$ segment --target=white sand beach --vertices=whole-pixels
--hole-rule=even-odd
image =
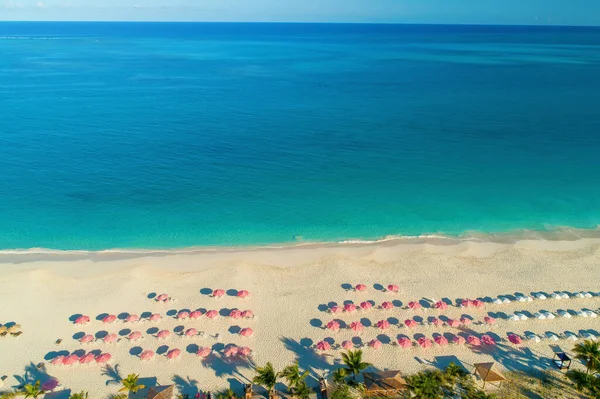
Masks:
[[[159,384],[177,383],[184,393],[238,387],[253,377],[252,364],[261,365],[270,360],[279,369],[298,358],[301,367],[310,369],[315,378],[334,369],[344,340],[353,340],[358,346],[377,338],[384,344],[381,349],[364,348],[365,358],[379,369],[398,369],[407,374],[445,362],[453,355],[468,368],[479,361],[498,361],[504,369],[549,368],[555,344],[568,351],[575,343],[561,338],[556,342],[544,339],[515,346],[507,341],[508,332],[520,335],[570,332],[600,334],[600,317],[578,317],[577,312],[583,309],[594,311],[600,309],[600,239],[583,239],[575,241],[524,240],[508,244],[466,241],[458,243],[441,240],[418,244],[397,240],[368,244],[315,244],[287,247],[201,250],[182,253],[94,253],[0,254],[0,323],[19,323],[24,334],[0,338],[0,376],[5,375],[4,388],[19,385],[22,377],[44,380],[54,376],[67,389],[89,391],[92,398],[103,398],[119,389],[113,374],[97,363],[56,366],[50,363],[55,356],[96,351],[113,355],[108,364],[122,376],[138,372],[142,378],[156,378]],[[446,299],[453,304],[464,298],[489,300],[498,296],[567,290],[571,298],[500,304],[486,302],[484,308],[405,309],[409,301],[420,301],[427,307],[428,301]],[[437,333],[481,336],[487,332],[499,342],[496,347],[444,346],[402,348],[394,344],[399,336],[406,336],[414,341],[422,335],[430,338]],[[469,314],[474,324],[458,328],[424,325],[409,329],[402,324],[408,318],[425,319],[441,315],[456,319]],[[96,318],[110,313],[124,319],[128,314],[141,314],[161,313],[162,320],[127,323],[121,320],[107,325]],[[374,301],[375,308],[348,313],[331,314],[327,308],[347,302]],[[217,310],[222,315],[211,320],[204,315],[197,320],[179,320],[172,316],[181,310]],[[323,328],[330,320],[339,319],[342,326],[359,320],[367,327],[359,336],[346,327],[335,333]],[[231,343],[252,348],[252,355],[248,358],[226,358],[221,354],[224,346]],[[93,342],[81,345],[77,339],[85,334],[101,337],[107,333],[120,334],[119,343]],[[231,309],[253,310],[254,319],[232,319],[226,316]],[[322,353],[313,348],[317,342],[330,337],[334,349]],[[176,332],[193,327],[204,332],[204,337],[180,337]],[[148,297],[167,292],[175,301],[161,304]],[[140,360],[138,354],[147,349],[162,354],[149,361]],[[83,327],[73,324],[75,315],[89,315],[92,321]],[[204,360],[196,355],[198,347],[212,347],[214,353]],[[517,310],[529,316],[529,320],[513,321],[505,319]],[[182,351],[180,358],[169,361],[164,354],[175,347]],[[539,320],[533,316],[539,311],[553,312],[555,319]],[[132,331],[140,331],[145,338],[131,343],[126,337]],[[162,341],[152,336],[163,329],[171,331],[170,337]],[[385,318],[392,326],[382,331],[373,326]],[[252,327],[254,336],[240,337],[240,328]],[[219,287],[228,293],[217,299],[209,294]],[[595,293],[591,298],[578,298],[572,294],[583,291]],[[250,295],[243,299],[233,296],[237,290],[248,290]],[[385,300],[395,304],[391,311],[378,308]],[[486,315],[497,319],[493,327],[482,323]],[[363,293],[348,288],[361,283],[368,287]],[[399,285],[398,293],[381,290],[391,284]],[[571,311],[571,318],[559,316],[559,310]],[[34,367],[43,361],[45,372]]]

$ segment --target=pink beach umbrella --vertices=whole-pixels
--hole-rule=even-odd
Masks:
[[[460,322],[457,320],[452,319],[448,319],[447,324],[451,327],[456,328],[460,326]]]
[[[316,348],[321,351],[326,351],[330,349],[331,347],[331,345],[326,341],[320,341],[316,344]]]
[[[217,297],[221,297],[225,295],[225,291],[222,289],[217,289],[213,291],[213,296],[219,298]]]
[[[399,286],[394,284],[391,284],[387,286],[387,290],[391,292],[397,293],[399,290]]]
[[[452,339],[455,344],[460,345],[464,345],[466,342],[465,338],[461,336],[454,336],[453,339]]]
[[[381,320],[377,322],[377,327],[382,330],[386,330],[390,328],[390,323],[386,320]]]
[[[60,355],[62,356],[58,356],[52,359],[50,363],[53,365],[63,365],[63,364],[65,357],[66,356]]]
[[[229,317],[234,319],[238,319],[242,317],[242,312],[240,310],[236,309],[230,311]]]
[[[496,345],[496,341],[490,336],[486,334],[481,337],[481,342],[486,345],[490,345],[491,346]]]
[[[460,321],[463,325],[470,325],[472,324],[472,320],[470,318],[464,317],[462,317],[461,316]]]
[[[104,337],[103,340],[106,343],[113,343],[117,341],[118,339],[118,338],[117,334],[113,333],[111,334],[109,334]]]
[[[137,331],[133,331],[135,332],[131,332],[128,336],[129,340],[134,341],[142,338],[142,336],[141,332]]]
[[[431,340],[425,337],[420,337],[422,338],[419,338],[417,342],[418,342],[419,346],[423,347],[424,348],[429,348],[433,345]]]
[[[243,347],[239,349],[238,353],[243,356],[249,356],[251,354],[252,350],[248,347]]]
[[[355,321],[350,324],[350,328],[352,331],[360,333],[361,332],[364,330],[364,327],[360,321]]]
[[[169,337],[171,333],[170,332],[169,330],[162,330],[157,333],[156,337],[160,339],[165,339]]]
[[[445,346],[448,344],[448,340],[443,336],[441,335],[439,335],[435,337],[434,338],[435,343],[439,345],[440,346]]]
[[[95,358],[95,359],[97,363],[107,363],[111,358],[112,357],[110,353],[103,353],[99,355]]]
[[[244,310],[242,313],[242,317],[247,319],[248,318],[253,318],[254,316],[254,312],[251,310]]]
[[[224,350],[224,352],[223,352],[226,357],[231,357],[237,355],[239,350],[237,346],[233,345],[228,345]]]
[[[177,315],[177,319],[184,319],[188,318],[190,313],[187,311],[180,311]]]
[[[473,304],[471,300],[469,299],[464,299],[463,301],[462,299],[461,305],[464,307],[471,307]]]
[[[472,300],[472,305],[477,308],[480,308],[484,307],[484,302],[481,300],[477,299],[473,301]]]
[[[408,303],[408,307],[413,310],[415,310],[421,308],[421,304],[419,302],[415,301],[412,301]]]
[[[88,334],[80,338],[79,341],[81,343],[88,343],[93,341],[95,336]]]
[[[245,328],[240,331],[240,335],[246,337],[251,337],[254,333],[253,329],[251,328]]]
[[[344,306],[344,310],[347,312],[354,312],[356,309],[356,305],[353,304],[353,303],[349,303]]]
[[[85,364],[93,362],[95,359],[95,355],[92,353],[88,353],[79,358],[81,359],[79,360],[80,364]]]
[[[350,350],[354,348],[354,344],[351,341],[347,340],[345,341],[343,341],[341,345],[346,350]]]
[[[218,316],[218,312],[215,310],[210,310],[206,313],[206,317],[210,319],[213,319]]]
[[[200,357],[206,357],[210,355],[212,351],[212,349],[208,347],[200,347],[198,350],[197,355]]]
[[[102,320],[103,323],[113,323],[118,318],[114,315],[107,315],[109,316],[105,316]]]
[[[63,364],[66,365],[71,365],[79,362],[79,358],[77,355],[73,354],[66,356],[63,360]]]
[[[181,350],[176,348],[169,351],[166,356],[169,359],[174,359],[179,357],[181,353]]]
[[[470,345],[477,346],[481,345],[481,340],[475,336],[471,335],[470,334],[467,338],[467,341]]]
[[[237,292],[237,297],[240,298],[245,298],[249,296],[249,292],[245,290],[242,290]]]
[[[157,321],[161,319],[161,315],[157,313],[155,313],[153,314],[149,317],[150,322],[151,321]]]
[[[78,325],[82,325],[86,324],[90,322],[90,320],[89,316],[82,315],[82,316],[77,317],[76,321],[75,319],[75,324]]]
[[[333,320],[331,321],[329,321],[326,326],[327,328],[328,329],[335,332],[339,331],[340,327],[340,325],[337,321]]]
[[[485,323],[489,325],[492,325],[496,323],[496,319],[494,318],[489,316],[485,316],[484,319]]]
[[[416,321],[411,319],[406,319],[404,323],[405,323],[406,327],[411,328],[413,328],[417,326],[417,322]]]
[[[339,306],[335,305],[331,307],[330,310],[333,313],[339,313],[343,311],[343,308]]]
[[[430,319],[431,324],[436,325],[434,326],[439,326],[443,324],[443,322],[438,318],[434,317]]]
[[[365,301],[363,303],[362,301],[360,305],[361,309],[366,310],[373,308],[371,307],[373,306],[371,302]]]
[[[400,347],[405,348],[413,347],[412,346],[412,342],[409,338],[405,337],[399,337],[397,341]]]
[[[382,346],[382,342],[376,339],[374,339],[369,342],[369,346],[374,349],[380,349]]]
[[[202,312],[199,310],[195,310],[191,312],[190,311],[189,318],[192,319],[198,319],[202,316]]]
[[[190,328],[185,331],[185,336],[190,337],[198,335],[198,330],[195,328]]]
[[[446,302],[442,301],[439,301],[434,304],[435,308],[440,310],[444,310],[448,309],[448,304]]]
[[[132,314],[128,316],[125,321],[128,322],[138,322],[140,320],[140,316],[135,314]]]
[[[355,286],[355,290],[358,291],[365,291],[367,288],[368,287],[364,284],[359,284]]]
[[[382,303],[381,307],[386,310],[390,310],[394,308],[394,306],[392,302],[386,301]]]
[[[522,344],[522,340],[521,337],[515,334],[509,334],[508,336],[508,340],[512,343],[516,345],[518,345]]]
[[[140,359],[143,360],[149,360],[153,358],[155,354],[152,350],[144,350],[140,355]]]
[[[161,294],[156,297],[156,301],[163,302],[168,300],[169,298],[167,294]]]
[[[55,389],[59,385],[59,381],[53,378],[45,382],[41,385],[41,389],[44,391],[51,391]]]

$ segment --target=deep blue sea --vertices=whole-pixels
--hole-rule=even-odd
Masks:
[[[600,28],[292,24],[0,23],[0,249],[43,247],[57,249],[160,248],[379,238],[389,235],[458,234],[468,231],[493,232],[566,226],[595,229],[600,223]]]

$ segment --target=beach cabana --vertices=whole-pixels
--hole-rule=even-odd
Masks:
[[[151,387],[146,397],[148,399],[172,399],[174,394],[174,385],[171,385],[167,386],[163,386]]]
[[[368,395],[378,395],[385,396],[398,394],[398,393],[407,389],[407,382],[402,377],[399,371],[391,370],[392,371],[370,372],[363,373],[365,386]]]
[[[483,387],[484,389],[487,382],[497,382],[502,383],[500,382],[507,380],[497,367],[495,362],[490,362],[488,363],[478,363],[474,364],[475,369],[475,373],[482,379],[483,383]]]

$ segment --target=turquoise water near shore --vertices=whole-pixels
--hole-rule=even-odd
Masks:
[[[595,229],[600,223],[600,28],[581,28],[280,24],[0,23],[0,249],[44,247],[59,249],[160,248],[225,245],[249,245],[296,241],[330,241],[439,233],[454,235],[468,231],[493,232],[566,226]]]

